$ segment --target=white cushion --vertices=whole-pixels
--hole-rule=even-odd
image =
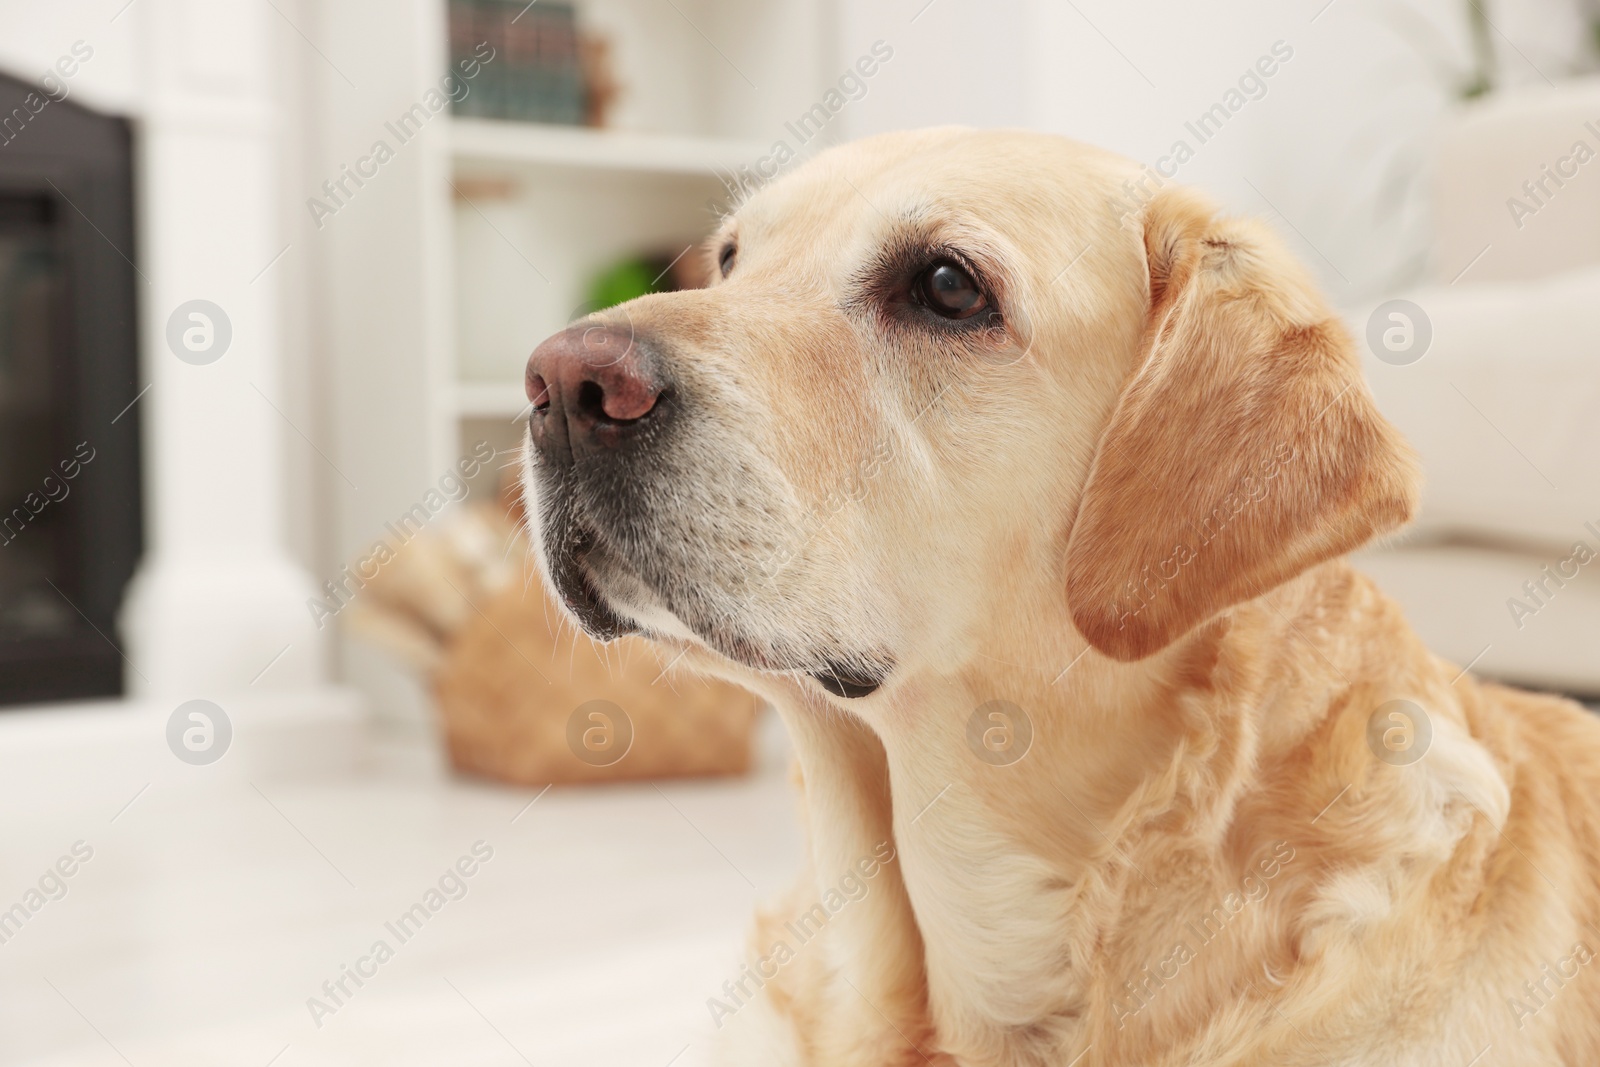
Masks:
[[[1536,281],[1430,286],[1406,295],[1420,310],[1416,337],[1431,323],[1432,338],[1422,358],[1401,366],[1380,360],[1368,338],[1368,324],[1385,306],[1376,303],[1351,314],[1349,324],[1363,353],[1366,374],[1379,406],[1421,454],[1427,479],[1414,539],[1501,542],[1547,551],[1563,548],[1584,534],[1584,522],[1600,522],[1600,286],[1600,267]],[[1400,323],[1380,314],[1379,329]]]
[[[1535,688],[1553,688],[1580,695],[1600,696],[1600,556],[1581,566],[1569,549],[1540,555],[1465,547],[1374,550],[1357,556],[1354,562],[1403,608],[1409,621],[1431,650],[1462,667],[1473,662],[1473,673]],[[1588,534],[1583,539],[1591,550],[1600,552],[1600,535]],[[1576,578],[1561,578],[1562,567]],[[1542,583],[1530,592],[1524,583]]]
[[[1441,130],[1433,161],[1434,236],[1430,258],[1431,276],[1435,281],[1469,283],[1541,277],[1600,262],[1600,76],[1549,86],[1539,84],[1485,99],[1454,115]]]

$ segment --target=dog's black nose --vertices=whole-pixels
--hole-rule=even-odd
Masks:
[[[534,408],[529,421],[534,444],[544,452],[577,454],[598,449],[616,448],[629,438],[631,430],[658,411],[664,389],[649,349],[624,328],[591,323],[575,325],[541,342],[529,359],[526,370],[526,393]]]

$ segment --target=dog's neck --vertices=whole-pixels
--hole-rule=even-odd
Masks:
[[[805,770],[815,869],[822,884],[886,839],[898,849],[898,869],[836,931],[843,972],[857,974],[873,1011],[908,1033],[917,1026],[919,1001],[941,1044],[967,1062],[1045,1063],[1089,1008],[1091,972],[1101,966],[1094,998],[1107,999],[1103,955],[1131,910],[1184,893],[1199,902],[1224,894],[1285,828],[1270,810],[1239,817],[1262,773],[1305,745],[1358,669],[1308,637],[1332,608],[1346,615],[1336,625],[1357,625],[1371,608],[1338,563],[1217,620],[1155,657],[1135,664],[1116,663],[1086,648],[1070,627],[1031,627],[1028,634],[999,628],[951,671],[926,671],[901,681],[891,696],[853,723],[805,698],[781,702]],[[971,720],[998,712],[1024,719],[1033,736],[1024,753],[987,750]],[[922,975],[874,973],[887,958],[923,960]],[[1166,858],[1167,869],[1146,869],[1156,853]],[[1178,871],[1195,885],[1172,885]]]
[[[959,670],[913,678],[896,690],[894,703],[871,723],[888,771],[899,868],[923,943],[929,1008],[946,1046],[965,1044],[973,1051],[1007,1047],[1001,1062],[1028,1063],[1049,1053],[1061,1035],[1034,1029],[1040,1019],[1068,1027],[1082,1013],[1087,956],[1111,934],[1125,880],[1147,877],[1125,844],[1132,826],[1175,815],[1203,847],[1218,847],[1230,797],[1181,793],[1198,777],[1239,787],[1252,752],[1253,728],[1232,715],[1197,706],[1193,686],[1206,684],[1227,642],[1223,626],[1150,663],[1118,664],[1088,649],[1067,625],[1010,635],[966,658]]]

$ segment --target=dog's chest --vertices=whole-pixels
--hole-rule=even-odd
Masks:
[[[914,822],[899,828],[900,864],[923,939],[932,1007],[937,1025],[970,1033],[975,1029],[1024,1027],[1063,1010],[1072,999],[1071,887],[1043,861],[1004,839],[983,823],[957,784]]]

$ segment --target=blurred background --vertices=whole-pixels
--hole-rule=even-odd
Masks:
[[[641,646],[598,652],[557,625],[519,535],[514,479],[527,353],[578,314],[654,290],[700,284],[695,244],[739,195],[832,144],[886,130],[948,123],[1029,127],[1092,142],[1144,162],[1151,181],[1201,185],[1232,211],[1267,217],[1319,277],[1360,343],[1378,402],[1423,454],[1429,480],[1421,521],[1403,539],[1361,557],[1436,650],[1481,675],[1592,698],[1600,688],[1600,125],[1600,4],[1593,0],[1228,0],[1204,5],[1102,0],[537,0],[0,0],[0,1064],[699,1064],[752,907],[787,887],[802,859],[780,728],[744,693],[688,678]]]

